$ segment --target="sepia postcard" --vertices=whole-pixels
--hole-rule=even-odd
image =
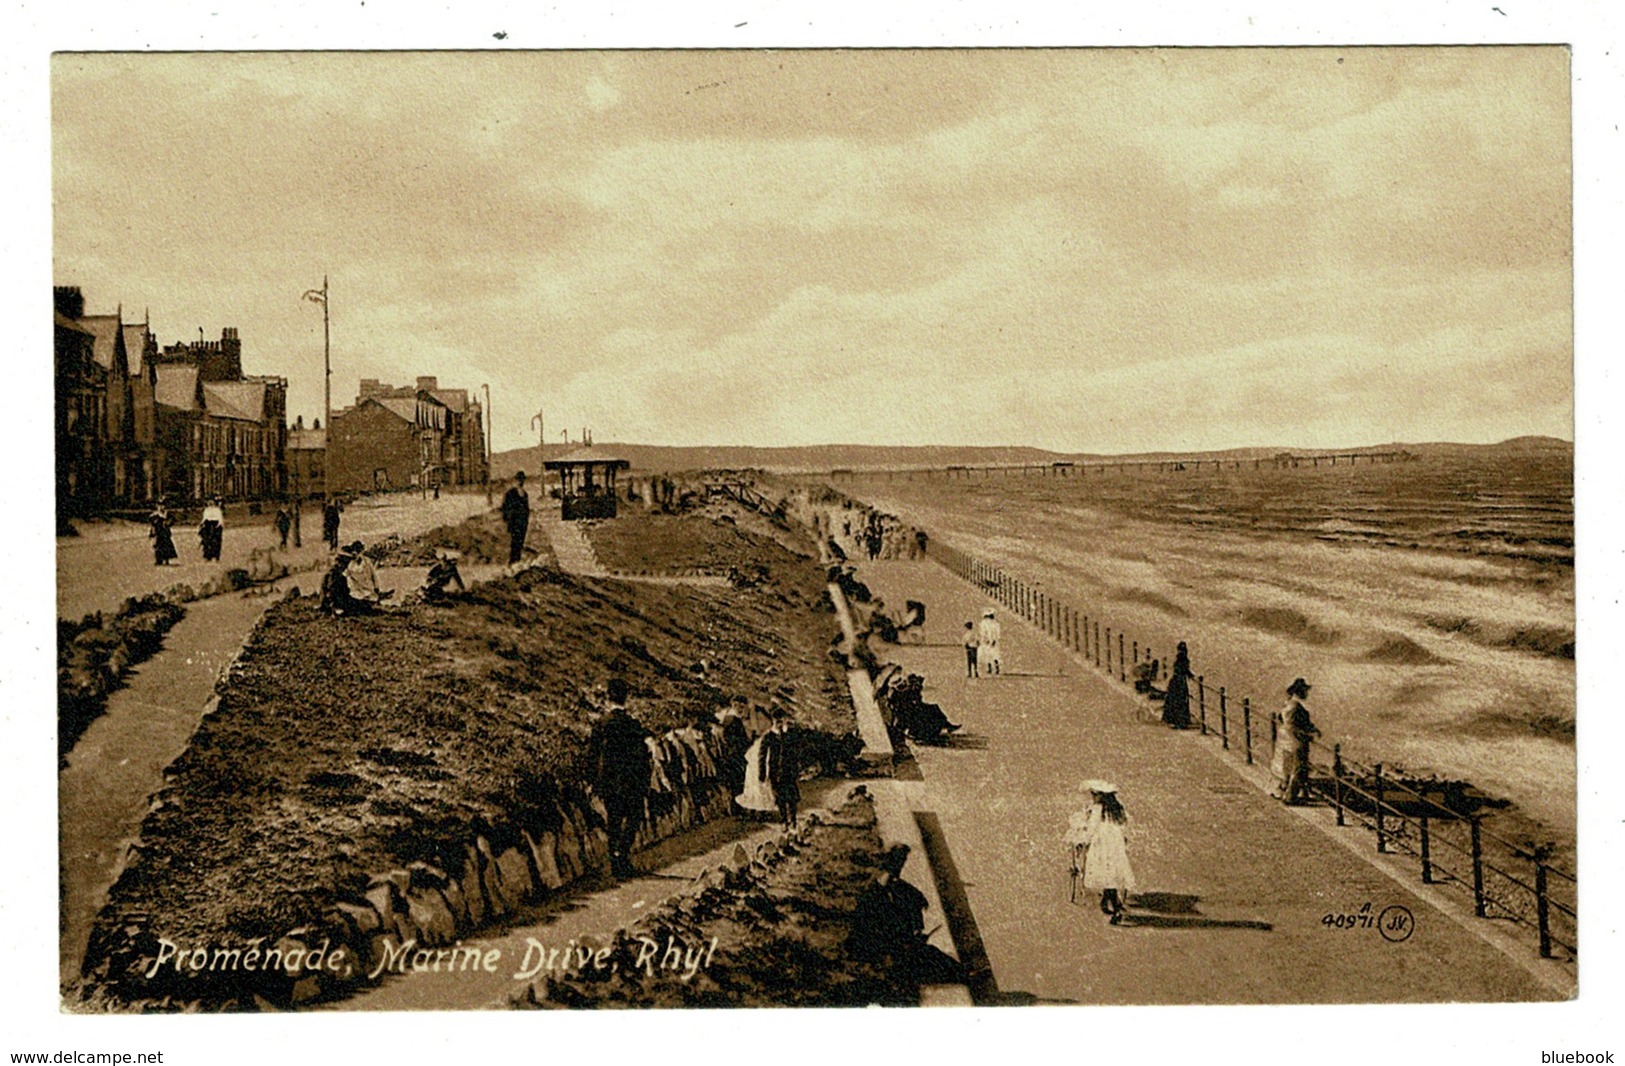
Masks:
[[[1580,996],[1580,830],[1577,810],[1572,52],[1551,46],[59,52],[50,59],[60,1010],[68,1015],[760,1007],[1524,1003]]]

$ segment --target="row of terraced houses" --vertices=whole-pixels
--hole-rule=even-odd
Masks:
[[[419,378],[415,387],[397,388],[364,379],[355,405],[334,414],[332,427],[287,422],[287,378],[244,374],[242,342],[236,328],[225,326],[218,341],[183,342],[160,347],[147,322],[126,321],[122,308],[111,314],[87,314],[83,293],[75,286],[54,287],[57,513],[63,518],[145,508],[160,500],[179,506],[219,496],[229,500],[274,500],[327,494],[482,483],[488,475],[482,409],[465,389],[441,389],[436,378]]]

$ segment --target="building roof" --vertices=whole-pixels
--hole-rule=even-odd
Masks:
[[[416,397],[405,398],[401,397],[373,397],[368,402],[376,403],[380,406],[406,421],[416,425],[417,419],[417,401]]]
[[[59,312],[53,312],[55,328],[76,332],[91,337],[97,336],[94,332],[75,320],[68,318]]]
[[[203,389],[206,413],[211,416],[259,423],[264,421],[266,385],[260,381],[205,382]]]
[[[125,323],[122,327],[130,377],[135,377],[142,374],[148,327],[146,323]]]
[[[117,315],[86,316],[78,320],[80,325],[88,330],[95,338],[93,349],[93,356],[96,362],[105,369],[113,370],[119,325]]]
[[[288,450],[324,450],[327,445],[327,429],[295,428],[288,431],[287,446]]]
[[[194,365],[169,363],[155,364],[156,380],[154,396],[156,404],[184,411],[198,411],[197,392],[198,368]]]
[[[458,413],[463,413],[468,405],[468,394],[466,389],[439,389],[429,390],[429,394],[452,411]]]
[[[607,450],[588,445],[576,448],[560,456],[545,460],[542,465],[546,470],[556,470],[566,466],[578,466],[589,463],[600,465],[611,465],[619,469],[629,469],[632,465],[630,460]]]

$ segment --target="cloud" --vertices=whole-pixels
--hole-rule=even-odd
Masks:
[[[355,378],[435,374],[451,386],[492,385],[498,447],[527,443],[538,407],[559,427],[593,423],[597,438],[676,443],[1003,442],[1100,450],[1564,433],[1570,421],[1570,244],[1567,55],[1552,49],[723,52],[61,56],[52,67],[58,283],[82,283],[94,309],[147,306],[164,341],[238,325],[250,370],[288,374],[295,412],[320,406],[320,324],[297,293],[332,276],[336,396],[350,397]]]

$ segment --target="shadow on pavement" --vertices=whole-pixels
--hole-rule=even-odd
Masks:
[[[1150,892],[1133,895],[1130,899],[1131,911],[1124,913],[1119,924],[1123,927],[1168,928],[1227,928],[1272,931],[1272,923],[1255,920],[1238,919],[1234,920],[1216,919],[1203,916],[1197,906],[1200,897],[1186,894]]]

